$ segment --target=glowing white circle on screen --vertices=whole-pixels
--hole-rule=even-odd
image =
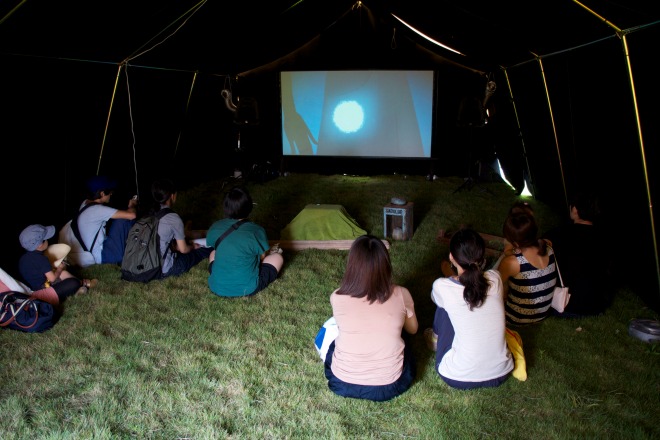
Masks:
[[[364,112],[361,106],[355,101],[341,101],[335,108],[333,115],[333,121],[339,130],[346,133],[352,133],[357,131],[362,127],[364,119]]]

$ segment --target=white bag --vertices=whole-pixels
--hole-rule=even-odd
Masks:
[[[551,307],[555,309],[558,313],[563,313],[570,299],[569,287],[560,287],[558,286],[554,288],[552,302]]]
[[[555,263],[560,284],[560,286],[555,286],[552,299],[551,307],[555,309],[557,312],[562,313],[564,312],[565,308],[569,302],[570,298],[569,288],[564,285],[558,265],[555,253]]]
[[[325,361],[328,349],[331,343],[335,340],[338,335],[338,328],[334,317],[331,317],[325,322],[318,332],[315,338],[314,343],[316,349],[322,361]]]

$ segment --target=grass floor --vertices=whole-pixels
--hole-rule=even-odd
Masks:
[[[523,382],[511,378],[497,389],[458,391],[446,386],[433,370],[434,354],[427,349],[421,333],[433,320],[434,306],[430,298],[431,283],[440,275],[439,261],[447,255],[447,245],[436,239],[439,230],[469,225],[482,232],[501,236],[501,225],[516,195],[502,182],[490,182],[470,190],[456,191],[464,179],[444,178],[430,182],[419,176],[345,176],[291,175],[263,183],[247,183],[256,204],[251,219],[264,226],[272,240],[307,203],[340,204],[369,234],[383,235],[383,207],[394,195],[414,202],[415,234],[411,240],[390,244],[395,281],[411,289],[421,328],[411,341],[417,362],[417,379],[411,389],[392,401],[381,403],[341,398],[329,391],[312,341],[319,327],[331,314],[329,294],[337,287],[343,273],[347,251],[310,249],[285,253],[285,266],[278,280],[253,298],[225,299],[211,294],[206,285],[206,262],[180,277],[143,285],[120,281],[118,266],[98,265],[83,272],[102,281],[95,291],[66,300],[63,315],[54,328],[39,335],[0,330],[0,376],[4,390],[0,396],[0,439],[250,439],[254,438],[415,439],[535,438],[552,439],[593,438],[660,438],[660,345],[643,343],[627,334],[631,318],[659,318],[628,288],[620,285],[613,305],[602,317],[574,320],[549,319],[537,325],[520,329],[526,354],[528,379]],[[221,180],[180,192],[175,209],[197,229],[203,229],[222,216],[221,199],[231,181]],[[544,230],[560,223],[564,216],[534,199],[530,200]]]

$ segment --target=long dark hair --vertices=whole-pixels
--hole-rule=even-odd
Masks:
[[[489,286],[489,282],[485,277],[483,273],[482,268],[485,263],[485,243],[481,235],[471,229],[462,229],[454,233],[450,241],[450,251],[455,263],[459,265],[465,271],[459,276],[459,280],[464,287],[463,296],[470,310],[480,307],[484,302],[486,298]]]
[[[376,301],[383,303],[387,301],[392,293],[392,268],[389,253],[387,249],[380,239],[371,235],[364,235],[357,238],[352,245],[349,252],[346,269],[340,287],[336,293],[342,295],[349,295],[356,298],[366,297],[370,304]]]

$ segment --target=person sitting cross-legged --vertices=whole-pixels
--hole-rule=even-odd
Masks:
[[[28,226],[20,233],[19,240],[26,252],[19,258],[18,269],[23,280],[31,290],[36,291],[50,287],[54,289],[61,303],[68,297],[77,293],[86,293],[89,288],[95,287],[98,281],[94,279],[80,279],[66,270],[67,264],[63,261],[54,269],[45,252],[49,245],[49,240],[55,235],[55,227],[34,224]]]
[[[498,272],[494,270],[483,271],[485,250],[485,243],[481,235],[471,229],[463,229],[456,232],[451,238],[449,259],[457,274],[439,278],[433,282],[432,299],[437,306],[433,327],[426,330],[424,335],[431,348],[436,351],[436,371],[447,384],[458,389],[468,389],[499,386],[507,379],[514,367],[512,355],[507,346],[505,335],[505,318],[502,281]]]
[[[108,205],[118,183],[104,176],[94,176],[87,181],[88,196],[80,205],[76,223],[80,233],[81,242],[75,234],[72,225],[75,218],[61,229],[59,235],[59,242],[67,244],[72,248],[67,258],[71,264],[83,268],[95,264],[109,263],[114,264],[121,264],[129,231],[135,220],[137,203],[135,198],[129,200],[128,207],[124,210],[117,209]]]
[[[160,250],[163,257],[161,279],[166,277],[177,276],[187,272],[202,261],[209,258],[212,247],[201,246],[196,243],[188,244],[185,235],[184,224],[181,218],[176,212],[172,211],[161,218],[158,225],[158,232],[160,240]],[[166,179],[160,179],[152,183],[151,191],[154,201],[159,205],[159,209],[168,208],[172,209],[177,199],[177,190],[172,180]]]
[[[253,201],[246,187],[238,186],[233,188],[225,195],[223,203],[224,218],[213,223],[207,232],[206,245],[215,248],[211,253],[210,258],[208,285],[212,292],[219,296],[228,297],[239,297],[252,295],[261,291],[276,280],[284,262],[281,248],[269,245],[265,229],[261,226],[249,221],[239,222],[247,219],[253,208]],[[216,248],[216,242],[224,233],[235,226],[240,226],[222,240]]]
[[[370,235],[364,235],[357,238],[351,246],[341,286],[330,295],[330,301],[338,329],[338,336],[329,346],[324,363],[324,369],[329,389],[339,396],[377,401],[387,401],[400,395],[410,388],[415,378],[415,361],[407,338],[418,331],[418,323],[412,296],[407,288],[393,283],[391,263],[388,250],[379,238]]]
[[[613,297],[613,277],[611,253],[607,246],[606,235],[599,225],[599,216],[600,210],[597,195],[588,191],[582,191],[574,195],[570,203],[570,222],[548,231],[544,236],[551,242],[561,274],[564,285],[568,286],[571,297],[563,313],[552,310],[553,316],[565,318],[575,318],[602,315],[611,304]]]

